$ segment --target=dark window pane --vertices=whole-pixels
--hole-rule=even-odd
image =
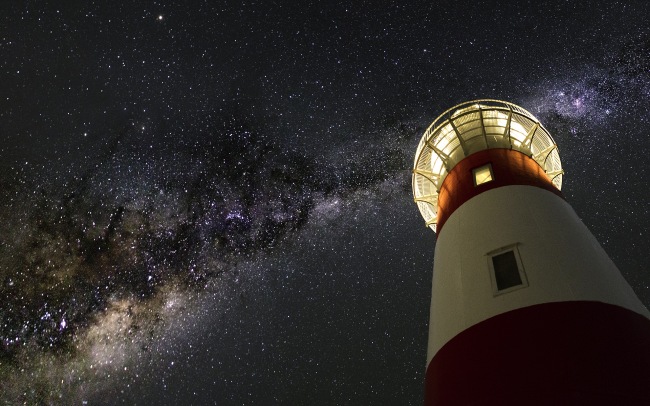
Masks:
[[[492,257],[494,271],[498,290],[502,290],[522,284],[522,282],[518,268],[516,259],[513,251],[509,251]]]

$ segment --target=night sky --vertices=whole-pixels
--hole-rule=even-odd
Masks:
[[[478,98],[496,98],[519,104],[537,116],[556,139],[565,171],[563,195],[589,227],[645,304],[650,306],[650,217],[648,181],[650,174],[650,6],[647,1],[363,1],[345,2],[198,1],[181,2],[3,1],[0,12],[0,404],[15,404],[416,405],[422,403],[430,290],[435,234],[425,227],[410,193],[410,171],[416,146],[426,126],[451,105]]]

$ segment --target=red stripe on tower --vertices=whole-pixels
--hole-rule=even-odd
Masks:
[[[425,404],[453,406],[462,405],[648,405],[648,368],[650,355],[647,349],[650,338],[650,322],[639,314],[617,306],[596,302],[574,302],[549,303],[525,307],[498,315],[468,328],[449,341],[430,362],[426,375]]]
[[[457,106],[444,113],[424,133],[416,154],[413,182],[414,197],[427,224],[437,232],[430,315],[425,405],[610,404],[650,404],[650,351],[646,348],[650,338],[650,315],[604,251],[560,193],[563,172],[556,145],[548,132],[533,115],[518,106],[494,100],[479,100]]]
[[[466,201],[483,192],[499,187],[511,185],[528,185],[543,188],[561,196],[561,192],[555,186],[540,166],[530,157],[516,150],[506,149],[487,149],[475,153],[459,162],[446,177],[440,189],[438,201],[438,217],[437,230],[439,234],[444,223],[451,214]],[[472,172],[481,168],[487,168],[492,180],[476,185]]]

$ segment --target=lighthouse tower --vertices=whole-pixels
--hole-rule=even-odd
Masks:
[[[650,405],[650,315],[599,244],[560,193],[563,172],[557,146],[544,126],[529,111],[510,103],[494,100],[476,100],[453,107],[438,117],[425,132],[417,149],[413,174],[414,198],[428,227],[437,233],[432,286],[425,396],[425,405]]]

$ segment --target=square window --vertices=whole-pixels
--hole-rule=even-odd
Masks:
[[[492,168],[490,163],[477,168],[473,169],[473,177],[475,186],[477,186],[489,182],[493,180]]]
[[[492,261],[494,270],[495,280],[497,286],[497,290],[501,291],[515,286],[521,285],[522,281],[519,272],[516,259],[513,251],[508,251],[501,254],[496,255],[492,257]]]
[[[528,286],[528,284],[521,259],[516,244],[514,244],[488,253],[488,266],[490,270],[490,276],[492,281],[493,295],[495,296]]]

